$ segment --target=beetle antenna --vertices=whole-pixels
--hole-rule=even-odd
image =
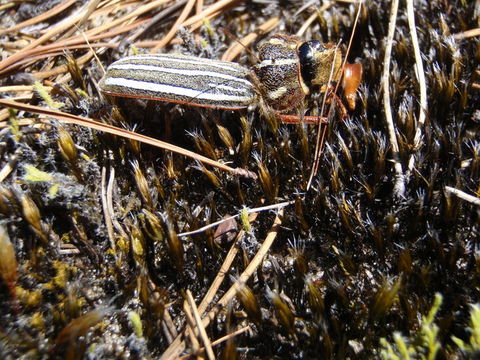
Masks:
[[[234,35],[231,31],[226,28],[220,28],[226,35],[237,43],[238,44],[234,47],[240,47],[244,49],[249,55],[255,59],[255,61],[259,61],[258,57],[248,46],[243,43],[242,39],[241,39]],[[231,61],[237,56],[237,52],[236,51],[232,51],[232,47],[228,48],[222,57],[222,60],[227,61]]]

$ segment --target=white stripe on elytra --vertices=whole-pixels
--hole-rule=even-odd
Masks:
[[[288,65],[297,64],[298,60],[299,59],[267,59],[260,62],[259,67],[267,66],[271,65],[278,66]]]
[[[175,63],[182,63],[201,66],[205,64],[212,67],[231,71],[236,72],[240,74],[245,74],[247,71],[237,64],[231,65],[231,63],[222,61],[193,57],[178,55],[139,55],[135,56],[131,56],[122,59],[118,61],[122,63],[134,60],[148,60],[161,61]]]
[[[208,84],[210,88],[220,89],[228,91],[244,93],[248,93],[248,91],[247,89],[242,87],[238,88],[237,86],[237,88],[227,85],[212,83],[210,83]]]
[[[166,68],[159,66],[154,65],[134,64],[115,64],[110,65],[109,69],[128,70],[133,71],[137,70],[141,70],[159,72],[175,74],[189,76],[201,76],[214,77],[243,83],[247,85],[252,86],[251,82],[245,79],[234,76],[213,71],[201,70],[191,70],[172,68]]]
[[[110,77],[105,79],[104,85],[111,86],[117,86],[160,93],[163,94],[170,94],[188,97],[188,98],[206,100],[221,102],[235,102],[243,104],[249,104],[253,98],[253,93],[249,96],[240,96],[221,94],[213,94],[200,90],[196,90],[170,85],[121,78],[114,78]]]

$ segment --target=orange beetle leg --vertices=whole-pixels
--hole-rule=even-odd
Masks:
[[[302,117],[298,115],[294,115],[278,114],[277,116],[282,123],[298,123],[303,121],[304,123],[311,124],[321,124],[328,123],[328,119],[324,117],[314,116],[304,116]]]
[[[357,91],[360,85],[362,77],[363,70],[363,66],[360,64],[346,64],[344,70],[343,83],[344,93],[350,110],[354,110],[356,102],[357,96]]]

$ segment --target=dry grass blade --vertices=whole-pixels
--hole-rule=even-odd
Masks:
[[[445,190],[446,192],[454,195],[461,199],[476,205],[480,207],[480,198],[472,195],[470,195],[458,189],[449,186],[445,186]]]
[[[63,36],[63,37],[67,38],[70,36],[78,29],[89,19],[90,15],[94,12],[101,0],[92,0],[88,5],[85,12],[81,18],[71,27],[69,31],[66,32]]]
[[[480,36],[480,27],[478,28],[477,28],[461,32],[453,35],[453,38],[457,40],[467,39],[468,38]]]
[[[14,85],[12,86],[4,86],[0,87],[0,93],[5,92],[33,92],[34,90],[34,86],[32,85]],[[44,89],[50,93],[52,89],[53,88],[49,86],[45,86]]]
[[[192,10],[196,0],[188,0],[188,1],[180,15],[177,20],[166,35],[165,36],[155,47],[151,49],[151,53],[154,53],[159,49],[163,47],[168,44],[175,35],[178,30],[178,29],[183,22],[184,22],[188,15]]]
[[[275,6],[278,1],[206,0],[0,0],[0,145],[0,221],[12,241],[0,233],[0,288],[5,289],[0,346],[5,357],[115,358],[124,353],[140,358],[197,359],[218,358],[370,358],[383,356],[382,336],[398,356],[397,332],[403,332],[409,351],[418,345],[423,314],[429,314],[430,296],[440,291],[447,301],[441,306],[442,318],[429,319],[439,326],[446,317],[452,325],[442,328],[440,343],[453,343],[439,350],[446,358],[468,357],[451,338],[458,329],[468,342],[470,304],[477,302],[480,154],[478,97],[480,88],[478,54],[480,1],[394,1],[398,13],[396,23],[389,7],[362,0],[287,1],[288,6]],[[147,68],[149,49],[164,46],[161,52],[199,57],[206,63],[204,76],[219,75],[236,65],[214,66],[210,59],[242,60],[236,79],[251,82],[252,105],[235,111],[190,107],[197,100],[187,99],[176,105],[120,99],[108,122],[94,114],[104,114],[107,100],[96,87],[103,68],[120,58],[144,53],[145,64],[124,66],[120,78],[135,78],[138,83],[124,82],[136,97],[140,88],[162,88],[163,62]],[[245,180],[198,162],[195,152],[233,167],[240,166],[263,174],[262,181]],[[199,74],[187,70],[186,61],[172,62],[176,74],[167,94],[195,83]],[[310,55],[316,58],[336,44],[342,57],[331,71],[330,60],[313,64],[312,73],[323,72],[321,84],[310,78]],[[236,84],[218,80],[205,90],[206,99],[218,99],[237,90]],[[276,97],[295,91],[300,107],[277,111],[268,109]],[[170,152],[171,146],[145,136],[156,134],[192,151],[194,160]],[[404,197],[392,192],[399,178],[403,174]],[[160,71],[152,87],[145,82],[149,70]],[[393,155],[389,131],[398,144],[398,154]],[[284,44],[277,30],[293,40]],[[410,356],[417,359],[428,352],[420,351]],[[100,307],[113,301],[115,310]],[[23,85],[39,79],[37,87]],[[387,130],[387,116],[394,131]],[[262,72],[270,74],[257,82]]]
[[[4,4],[0,4],[0,11],[6,10],[15,6],[16,6],[15,2],[11,1],[13,2],[11,2]]]
[[[78,337],[84,336],[90,329],[102,321],[106,314],[110,312],[112,309],[104,307],[106,308],[101,308],[90,311],[79,317],[74,319],[67,324],[60,332],[57,336],[55,342],[56,346],[59,346],[68,343],[72,344],[76,342]]]
[[[287,201],[285,202],[277,203],[270,205],[259,207],[254,208],[246,209],[246,213],[251,214],[249,218],[249,222],[254,221],[256,213],[261,213],[259,212],[274,210],[278,210],[291,205],[295,203],[295,201]],[[227,221],[235,219],[241,217],[241,214],[237,214],[232,216],[224,218],[218,221],[209,224],[197,229],[187,232],[179,233],[178,236],[188,236],[200,233],[217,226]]]
[[[4,181],[11,173],[15,167],[18,161],[16,156],[13,156],[2,168],[0,171],[0,183]]]
[[[415,68],[420,88],[420,108],[416,130],[413,145],[415,151],[421,146],[422,129],[424,125],[428,108],[427,97],[427,91],[425,75],[423,66],[422,57],[419,46],[415,23],[413,0],[407,0],[407,14],[414,52],[416,64]],[[408,165],[408,172],[412,171],[414,167],[415,161],[414,155],[412,153]]]
[[[45,21],[54,16],[60,13],[72,5],[77,1],[75,0],[67,0],[57,5],[51,9],[39,15],[27,20],[20,23],[10,28],[4,30],[0,30],[0,36],[8,33],[12,33],[26,27]]]
[[[195,320],[197,329],[204,344],[208,358],[211,360],[214,360],[215,358],[212,347],[201,318],[193,297],[189,289],[186,292],[187,300],[192,310]]]
[[[210,287],[199,306],[199,312],[203,315],[217,293],[217,292],[233,262],[238,252],[238,248],[237,245],[243,238],[245,234],[245,230],[241,230],[237,236],[222,264],[215,278]],[[249,221],[252,222],[258,217],[258,213],[254,213],[249,216]]]
[[[396,196],[403,197],[405,190],[405,179],[399,153],[399,146],[397,140],[396,130],[392,114],[390,100],[390,83],[389,83],[391,55],[393,43],[393,39],[395,31],[395,27],[398,9],[399,0],[392,0],[388,34],[387,39],[384,59],[383,63],[382,84],[384,108],[390,142],[391,146],[392,154],[396,176],[395,175],[394,195]]]
[[[248,45],[254,41],[260,36],[265,33],[269,32],[276,28],[280,23],[280,19],[275,17],[270,19],[266,22],[261,25],[256,31],[252,32],[243,38],[238,41],[233,45],[225,51],[222,57],[222,60],[227,61],[233,61]]]
[[[245,332],[249,330],[250,330],[250,326],[246,326],[224,336],[212,342],[211,345],[214,346],[218,345],[228,340]],[[197,354],[200,352],[205,350],[203,347],[198,349],[197,353],[186,354],[186,355],[177,358],[176,360],[184,360],[189,358],[192,356],[198,356]]]
[[[68,66],[66,65],[61,65],[48,71],[36,73],[35,76],[38,79],[43,79],[48,78],[55,75],[59,75],[64,73],[68,70]],[[77,59],[76,60],[76,64],[79,66],[86,64],[88,62],[94,57],[95,53],[94,51],[89,51],[88,53],[84,55]],[[71,74],[67,74],[65,79],[57,81],[60,83],[69,80]]]
[[[257,253],[244,271],[237,280],[218,302],[217,306],[208,313],[203,320],[204,327],[207,327],[210,322],[216,315],[219,312],[220,308],[226,306],[235,296],[242,283],[246,283],[251,276],[256,270],[272,245],[277,235],[279,229],[282,222],[281,218],[283,215],[283,210],[280,210],[273,223],[270,230]],[[161,360],[174,360],[185,348],[185,343],[181,337],[177,337],[169,347],[162,355]]]
[[[195,7],[196,14],[198,14],[202,12],[204,4],[204,1],[202,0],[197,0],[196,5],[196,9]]]
[[[31,42],[21,50],[17,52],[0,62],[0,75],[10,71],[14,69],[16,63],[27,58],[33,54],[44,53],[46,49],[51,49],[51,47],[61,50],[68,45],[85,44],[84,36],[80,35],[65,39],[57,39],[54,44],[40,46],[55,36],[70,28],[75,26],[78,22],[83,20],[89,12],[94,18],[95,13],[91,13],[88,4],[60,24],[47,32],[38,39]],[[91,41],[110,36],[114,36],[113,33],[106,33],[106,30],[118,26],[116,33],[128,31],[149,20],[144,18],[137,25],[130,23],[140,16],[160,6],[169,0],[157,0],[139,7],[134,10],[129,12],[124,16],[106,24],[84,32],[90,42]],[[98,38],[93,36],[100,34]]]
[[[107,211],[111,220],[113,225],[122,238],[127,238],[128,234],[125,231],[122,226],[116,218],[114,209],[113,204],[113,196],[115,177],[115,170],[112,168],[110,171],[110,173],[106,190],[106,199]]]
[[[102,172],[101,193],[102,205],[102,209],[104,213],[105,221],[107,229],[108,236],[110,240],[110,246],[116,254],[116,246],[112,222],[112,216],[108,210],[107,197],[107,189],[106,172],[106,168],[102,166]],[[111,176],[114,177],[114,173],[112,170]]]
[[[26,51],[36,47],[50,40],[57,35],[68,29],[86,16],[88,10],[89,4],[87,4],[79,10],[67,20],[52,28],[39,38],[33,41],[26,46],[19,52],[13,55],[12,57],[18,57],[22,55],[23,51]],[[90,0],[93,1],[98,1],[96,0]],[[2,67],[0,64],[0,68]]]
[[[328,122],[327,125],[322,127],[322,124],[319,123],[315,146],[314,161],[308,180],[306,189],[309,190],[313,181],[314,176],[317,174],[320,163],[320,159],[327,130]],[[322,104],[320,110],[320,115],[323,115],[326,106],[327,96],[328,96],[326,92],[323,97]],[[327,89],[332,82],[334,74],[334,61],[332,64],[330,71]],[[344,68],[346,59],[341,67]],[[336,93],[337,89],[335,89],[334,94]],[[330,116],[331,111],[329,111]]]
[[[235,3],[240,0],[222,0],[215,2],[207,8],[200,13],[188,19],[184,22],[182,24],[183,27],[187,27],[193,25],[194,28],[196,23],[197,23],[201,24],[205,18],[222,9]]]
[[[151,28],[157,24],[161,20],[169,17],[179,9],[183,7],[187,2],[187,0],[182,0],[174,3],[152,17],[147,23],[142,26],[139,26],[137,30],[132,35],[128,37],[127,41],[134,42],[138,37],[147,32]]]
[[[322,12],[326,10],[332,6],[332,2],[329,1],[324,4],[317,10],[312,14],[310,16],[304,23],[301,28],[297,31],[296,35],[300,37],[302,37],[305,33],[309,26],[320,16]]]
[[[157,0],[148,3],[135,9],[135,10],[128,13],[122,17],[114,20],[106,24],[91,30],[91,34],[90,32],[89,35],[102,33],[107,29],[118,26],[122,27],[123,26],[128,26],[132,20],[138,18],[138,17],[155,9],[168,2],[168,0]]]
[[[240,168],[232,168],[226,165],[185,149],[150,137],[119,128],[93,120],[93,119],[77,116],[59,111],[49,109],[8,100],[0,99],[0,105],[17,109],[36,113],[52,117],[58,120],[87,127],[114,135],[124,137],[167,150],[192,158],[201,162],[232,173],[232,174],[254,178],[257,176],[254,173]]]
[[[199,342],[196,337],[193,330],[196,326],[195,325],[195,320],[190,307],[187,300],[186,299],[183,303],[183,310],[185,314],[187,325],[188,326],[185,330],[190,341],[192,349],[193,352],[197,353],[200,346]],[[199,356],[199,359],[203,359],[203,356]]]

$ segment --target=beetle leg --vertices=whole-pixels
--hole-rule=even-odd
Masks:
[[[343,82],[344,93],[349,107],[352,110],[354,110],[357,96],[357,91],[360,85],[362,77],[363,69],[362,64],[355,63],[357,64],[346,64],[344,69]]]
[[[343,102],[337,94],[335,93],[330,89],[329,88],[327,95],[327,103],[331,103],[329,102],[333,99],[338,106],[340,107],[341,117],[343,120],[348,118],[348,112]]]
[[[304,116],[302,117],[298,115],[277,114],[278,117],[282,123],[298,123],[303,121],[304,123],[311,124],[324,124],[328,123],[328,119],[326,117],[312,116]]]

